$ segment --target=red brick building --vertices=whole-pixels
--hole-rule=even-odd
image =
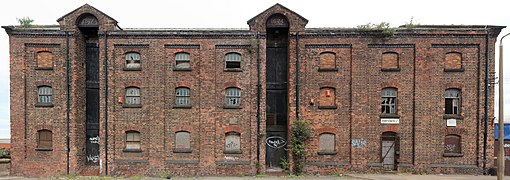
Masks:
[[[310,124],[312,136],[306,143],[307,155],[305,172],[327,174],[350,172],[378,172],[382,171],[468,173],[481,174],[483,170],[493,166],[493,123],[486,120],[493,117],[494,90],[490,84],[494,77],[494,44],[502,26],[429,26],[401,27],[392,32],[352,28],[305,28],[308,20],[277,3],[248,21],[249,29],[124,29],[118,26],[116,20],[91,6],[85,5],[61,17],[56,26],[3,26],[10,37],[12,175],[49,176],[70,173],[112,175],[183,175],[188,176],[253,174],[279,170],[280,162],[289,156],[285,146],[291,126],[298,118]]]

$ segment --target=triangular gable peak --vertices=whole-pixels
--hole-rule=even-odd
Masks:
[[[82,6],[61,17],[57,21],[60,25],[60,29],[68,31],[75,30],[79,27],[99,27],[99,31],[109,31],[121,29],[117,26],[117,21],[111,17],[95,8],[87,4]]]
[[[287,19],[289,27],[289,31],[297,31],[304,30],[306,25],[308,22],[308,20],[291,10],[282,5],[278,4],[276,4],[271,7],[254,17],[247,22],[249,26],[251,31],[264,32],[266,31],[266,23],[269,17],[273,15],[277,15],[279,14],[285,16]]]

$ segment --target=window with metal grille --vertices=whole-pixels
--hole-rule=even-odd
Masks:
[[[444,152],[446,155],[451,154],[461,154],[461,137],[458,135],[454,134],[450,134],[445,136],[445,141]]]
[[[138,69],[142,66],[140,66],[141,57],[139,53],[133,52],[129,52],[131,53],[126,53],[125,56],[126,69]]]
[[[180,53],[176,53],[175,56],[175,68],[178,69],[187,69],[191,68],[190,63],[190,55],[191,54],[182,52]]]
[[[459,90],[457,89],[447,89],[445,92],[444,97],[445,95],[445,114],[455,115],[459,115],[460,113],[460,99],[461,95]]]
[[[329,133],[322,133],[324,134],[320,134],[319,139],[319,143],[320,153],[334,153],[335,151],[335,134]]]
[[[241,89],[233,87],[226,89],[226,105],[231,106],[240,106],[241,100],[240,102],[241,93]]]
[[[381,114],[387,114],[396,115],[397,113],[397,89],[395,88],[384,88],[381,93],[382,100],[381,105]]]
[[[49,130],[39,130],[38,133],[38,139],[37,148],[39,149],[43,149],[48,150],[52,149],[52,132]]]
[[[128,105],[139,105],[141,104],[140,95],[140,89],[136,87],[128,87],[127,89],[126,87],[126,92],[125,97],[127,106]]]
[[[53,100],[52,96],[53,92],[52,87],[46,86],[42,86],[38,87],[38,103],[41,104],[51,104]]]
[[[139,150],[141,149],[140,140],[140,133],[137,131],[127,131],[126,134],[126,143],[125,150]]]
[[[228,53],[225,58],[226,64],[226,68],[241,68],[241,55],[237,53]]]
[[[190,89],[186,87],[178,87],[180,88],[176,88],[176,105],[190,105]]]

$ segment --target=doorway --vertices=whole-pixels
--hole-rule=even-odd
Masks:
[[[399,143],[397,133],[393,132],[384,132],[381,137],[381,159],[383,166],[384,170],[389,171],[397,170],[397,162],[399,154]]]

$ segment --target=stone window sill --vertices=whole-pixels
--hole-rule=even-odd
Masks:
[[[175,68],[174,66],[173,71],[192,71],[192,69],[190,68]]]
[[[176,109],[190,109],[193,107],[190,105],[174,105],[173,108]]]
[[[381,68],[381,71],[384,72],[398,72],[402,70],[399,68]]]
[[[224,72],[241,72],[244,71],[240,68],[226,68],[225,67]]]
[[[337,106],[318,106],[318,109],[337,109]]]
[[[123,70],[126,71],[141,71],[141,67],[135,68],[130,68],[124,67]]]
[[[317,155],[335,155],[338,153],[336,152],[322,151],[317,153],[319,154]]]
[[[36,151],[51,151],[54,149],[50,148],[35,148]]]
[[[461,69],[444,69],[444,72],[464,72],[465,71],[464,68],[459,68]]]
[[[400,115],[396,114],[382,114],[381,113],[380,118],[400,118]]]
[[[444,152],[443,157],[463,157],[463,154],[461,153],[445,153]]]
[[[226,150],[225,149],[224,154],[242,154],[241,150]]]
[[[452,119],[463,120],[463,116],[456,114],[445,114],[444,116],[443,114],[443,119]]]
[[[193,151],[189,148],[174,148],[173,151],[175,153],[190,153]]]
[[[226,105],[222,108],[227,109],[242,109],[241,106],[237,105]]]
[[[122,107],[125,108],[140,108],[143,106],[140,104],[123,104]]]
[[[338,68],[320,68],[319,67],[318,72],[337,72],[338,70]]]
[[[35,104],[35,107],[53,107],[55,106],[51,103],[39,103]]]
[[[35,70],[53,70],[53,67],[35,67]]]
[[[143,151],[140,149],[123,149],[123,152],[132,153],[140,153]]]

